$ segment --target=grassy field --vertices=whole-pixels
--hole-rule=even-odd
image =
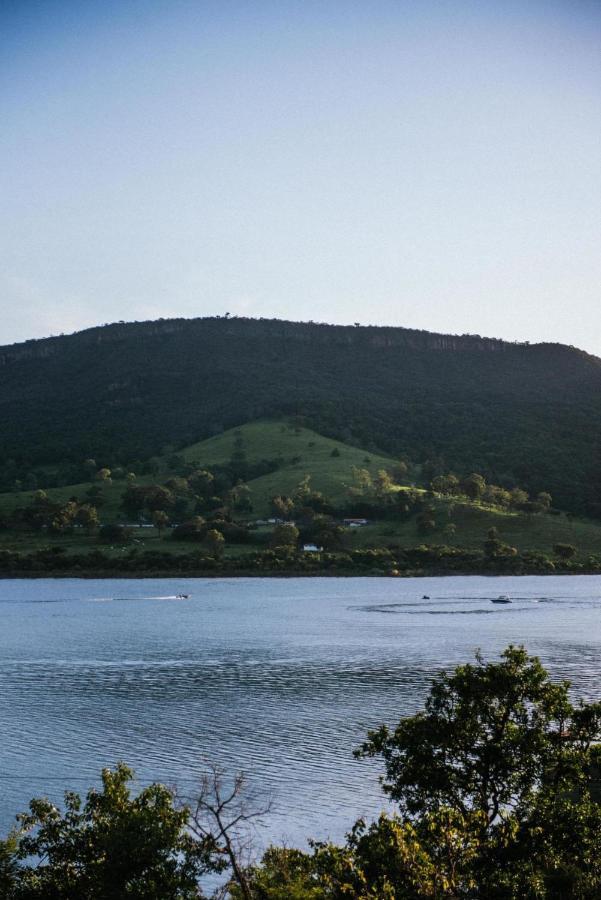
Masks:
[[[541,551],[551,554],[553,545],[557,543],[568,543],[578,547],[578,558],[586,558],[592,554],[601,554],[601,524],[592,521],[571,519],[564,515],[535,515],[531,516],[481,507],[467,503],[440,500],[432,502],[436,512],[437,529],[425,535],[419,532],[415,519],[404,522],[382,521],[357,529],[353,538],[353,545],[356,549],[393,544],[412,547],[419,543],[438,544],[474,549],[481,548],[490,528],[495,527],[502,542],[515,547],[520,551],[529,550]],[[444,526],[449,523],[455,524],[456,531],[453,537],[443,533]]]
[[[201,468],[227,464],[234,452],[236,439],[240,437],[247,461],[252,464],[264,460],[278,460],[280,464],[278,471],[249,482],[254,517],[266,516],[270,509],[270,498],[276,494],[291,492],[306,474],[310,474],[312,487],[336,501],[342,500],[348,484],[352,483],[352,466],[368,468],[374,476],[379,469],[392,467],[396,461],[388,457],[367,453],[362,450],[322,436],[306,428],[295,428],[284,422],[259,421],[251,423],[190,446],[178,452],[186,461]],[[124,518],[120,507],[122,495],[126,488],[126,482],[122,480],[103,487],[103,504],[99,511],[102,522],[111,522]],[[57,502],[65,502],[73,496],[83,500],[88,489],[99,482],[87,482],[47,490],[49,497]],[[31,492],[0,493],[0,515],[31,502],[33,496]],[[160,470],[156,475],[139,477],[135,483],[142,484],[165,481],[175,473],[169,464],[169,458],[159,458]],[[333,450],[341,454],[332,456]]]
[[[284,422],[260,421],[248,424],[186,448],[182,453],[186,460],[208,466],[227,463],[231,459],[237,437],[242,439],[242,447],[250,463],[266,460],[280,460],[280,466],[277,471],[249,481],[254,516],[263,517],[270,511],[270,499],[277,494],[290,494],[305,475],[310,473],[312,488],[323,493],[337,503],[346,495],[346,486],[353,482],[352,467],[367,468],[373,476],[380,469],[390,469],[396,463],[392,458],[371,453],[323,436],[307,428],[296,428]]]
[[[98,511],[102,524],[121,520],[124,515],[121,509],[121,497],[127,486],[124,480],[114,480],[112,484],[106,485],[96,482],[87,482],[69,485],[63,487],[46,489],[46,493],[53,502],[64,503],[74,496],[81,502],[86,502],[86,492],[93,486],[102,486],[102,496],[103,502]],[[34,492],[28,492],[20,492],[0,493],[0,515],[8,513],[17,507],[30,505]],[[169,473],[159,476],[143,476],[137,479],[136,484],[142,484],[153,483],[159,477],[161,481],[169,477]]]
[[[306,474],[311,475],[311,485],[336,503],[343,501],[353,480],[352,467],[367,468],[374,476],[379,469],[391,469],[396,462],[392,458],[371,453],[281,421],[256,421],[187,447],[177,454],[200,468],[227,464],[236,449],[243,451],[249,465],[264,460],[278,460],[277,471],[249,481],[253,511],[250,518],[266,517],[270,511],[270,499],[276,494],[290,494]],[[601,525],[593,522],[549,515],[525,516],[481,507],[470,503],[440,499],[435,501],[437,530],[424,535],[419,532],[414,519],[405,522],[385,520],[349,532],[345,540],[348,549],[386,546],[390,544],[414,546],[422,542],[476,548],[481,547],[490,527],[496,527],[503,542],[522,550],[538,550],[550,553],[554,543],[570,543],[576,545],[580,559],[601,552]],[[64,547],[67,553],[99,547],[97,540],[79,529],[70,535],[58,536],[0,531],[0,547],[28,551],[55,544]],[[194,545],[170,540],[168,530],[161,538],[153,529],[143,528],[136,531],[134,546],[141,550],[160,549],[171,552],[189,552]],[[126,488],[126,481],[116,481],[103,487],[103,503],[98,512],[102,523],[125,520],[120,498]],[[47,490],[53,500],[64,502],[74,496],[83,501],[91,482]],[[31,501],[32,492],[0,493],[0,515]],[[138,478],[137,483],[165,482],[174,472],[168,456],[159,460],[160,472]],[[240,555],[253,547],[249,544],[228,546],[227,555]],[[453,536],[444,533],[443,528],[451,522],[457,530]],[[124,550],[108,548],[108,552],[119,554]]]
[[[505,515],[488,510],[458,506],[451,519],[458,528],[454,537],[448,537],[438,530],[425,535],[419,533],[414,520],[403,522],[388,520],[371,523],[367,526],[350,530],[344,540],[346,551],[396,545],[411,547],[422,543],[437,544],[480,549],[490,527],[495,526],[502,541],[522,551],[529,550],[541,551],[551,555],[554,543],[570,543],[578,548],[577,559],[585,560],[591,555],[601,555],[601,527],[595,523],[568,519],[564,517]],[[156,550],[172,553],[188,553],[198,549],[202,553],[202,545],[172,540],[168,529],[160,536],[154,528],[141,528],[134,531],[134,542],[125,548],[100,545],[96,538],[79,529],[71,534],[54,536],[35,533],[0,532],[0,549],[19,550],[24,553],[58,545],[68,553],[79,553],[100,549],[112,556],[119,556],[133,547],[139,551]],[[226,545],[226,557],[237,557],[253,550],[267,546],[265,540],[258,542]],[[253,534],[265,536],[269,528],[262,528]]]

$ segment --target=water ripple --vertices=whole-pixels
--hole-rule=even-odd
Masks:
[[[352,751],[369,729],[419,710],[435,673],[470,658],[478,646],[489,656],[511,643],[524,643],[543,660],[556,678],[569,678],[577,695],[598,699],[601,650],[601,578],[526,578],[377,579],[193,580],[189,579],[91,582],[47,580],[0,582],[0,834],[33,794],[44,792],[57,799],[66,787],[85,788],[95,779],[101,766],[123,759],[135,767],[141,784],[156,778],[191,787],[207,759],[218,761],[229,770],[245,769],[257,790],[276,795],[274,813],[265,827],[265,836],[301,841],[309,834],[339,838],[357,815],[375,815],[385,804],[378,788],[378,763],[353,760]],[[512,606],[496,607],[488,602],[503,592],[513,598]],[[179,593],[192,593],[191,601],[171,602]]]

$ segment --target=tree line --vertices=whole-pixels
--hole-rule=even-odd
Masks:
[[[467,548],[425,543],[410,547],[394,546],[366,549],[310,552],[285,541],[297,539],[295,533],[289,534],[290,526],[274,528],[270,548],[256,549],[230,556],[223,554],[225,540],[220,532],[208,533],[203,544],[187,553],[170,552],[160,547],[142,550],[125,545],[119,554],[108,553],[101,549],[67,553],[63,546],[53,544],[28,552],[0,548],[0,577],[49,573],[66,576],[76,574],[96,577],[141,574],[196,576],[223,575],[377,575],[393,577],[454,574],[595,574],[601,572],[601,554],[592,554],[585,558],[576,558],[576,546],[563,543],[555,544],[552,553],[533,550],[519,551],[489,537],[482,548]]]

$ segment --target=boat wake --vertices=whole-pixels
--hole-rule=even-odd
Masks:
[[[175,595],[154,595],[122,597],[87,598],[87,602],[103,603],[108,602],[124,602],[147,601],[178,601],[190,599],[190,594],[177,594]]]

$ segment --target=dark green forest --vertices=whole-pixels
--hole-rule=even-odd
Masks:
[[[77,333],[0,348],[0,488],[5,490],[45,468],[73,466],[73,477],[63,470],[63,484],[77,479],[77,466],[90,455],[102,465],[125,465],[167,452],[260,417],[293,416],[321,433],[369,450],[404,456],[427,468],[428,478],[451,470],[461,475],[479,471],[491,482],[510,488],[518,484],[533,494],[549,490],[557,507],[579,514],[601,516],[601,360],[576,349],[558,344],[515,344],[472,336],[448,336],[399,328],[353,327],[223,317],[108,325]]]

